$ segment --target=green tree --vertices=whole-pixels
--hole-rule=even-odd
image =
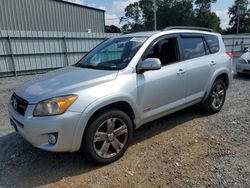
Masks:
[[[194,23],[193,4],[192,5],[193,0],[181,0],[183,1],[177,0],[157,0],[157,29],[162,29],[169,26],[182,25],[192,26],[196,23]],[[140,0],[139,2],[142,12],[142,16],[144,21],[145,27],[148,30],[153,30],[154,26],[154,23],[153,0]]]
[[[154,13],[153,9],[154,5],[153,0],[140,0],[139,3],[139,5],[141,9],[142,13],[142,17],[145,29],[148,30],[153,30],[154,28]],[[159,7],[160,2],[161,1],[157,0],[157,3]]]
[[[158,19],[157,21],[158,29],[161,29],[170,26],[182,25],[183,26],[195,26],[195,16],[194,16],[192,0],[186,0],[182,1],[173,1],[171,4],[170,1],[166,1],[161,4],[160,4],[157,15]]]
[[[246,0],[235,0],[234,5],[231,7],[230,7],[228,12],[230,17],[230,21],[229,24],[231,27],[231,33],[236,33],[237,31],[237,24],[238,14],[239,16],[239,32],[242,33],[246,32],[250,32],[250,9],[248,9],[248,1]]]
[[[220,23],[220,18],[213,12],[211,12],[211,7],[213,3],[216,3],[216,0],[196,0],[195,3],[195,9],[194,9],[196,17],[196,25],[202,27],[211,28],[218,32],[221,32]]]
[[[202,14],[208,12],[212,11],[211,10],[212,3],[216,3],[216,0],[196,0],[195,3],[196,9],[195,7],[195,12],[198,17],[201,13]]]
[[[199,15],[196,19],[197,24],[196,25],[200,27],[212,28],[214,30],[218,32],[221,32],[220,23],[220,18],[215,14],[217,13],[211,12],[203,12],[203,13]]]
[[[105,26],[105,32],[108,33],[121,33],[121,29],[118,27],[114,25],[109,25],[111,26]]]
[[[138,2],[134,2],[136,3],[130,4],[125,8],[125,16],[121,18],[120,22],[125,22],[127,23],[123,25],[122,30],[124,32],[131,32],[140,31],[144,30],[144,27],[142,19],[142,12]]]
[[[174,26],[178,25],[187,26],[193,26],[208,27],[213,29],[220,32],[220,20],[215,13],[211,13],[211,5],[217,0],[196,0],[193,5],[193,0],[157,0],[157,29],[162,29],[169,26]],[[149,30],[154,30],[154,13],[153,9],[154,5],[153,0],[139,0],[138,2],[128,5],[125,10],[125,16],[121,20],[121,22],[125,23],[123,27],[123,31],[130,32],[134,31]],[[195,3],[195,9],[193,6]]]
[[[158,6],[157,15],[157,28],[160,29],[164,28],[168,26],[179,25],[195,25],[192,0],[185,0],[181,1],[177,0],[157,0],[157,8]],[[122,30],[126,32],[128,31],[132,32],[134,31],[149,30],[153,30],[154,24],[153,0],[139,0],[141,1],[128,5],[125,9],[125,16],[121,20],[121,22],[125,23]]]

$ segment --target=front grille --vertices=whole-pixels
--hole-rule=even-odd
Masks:
[[[18,96],[14,93],[11,98],[11,103],[16,111],[23,115],[25,115],[26,110],[28,105],[28,102],[20,97]]]

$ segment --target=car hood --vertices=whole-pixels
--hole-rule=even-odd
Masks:
[[[240,57],[246,60],[250,60],[250,52],[247,52],[245,53]]]
[[[93,69],[81,68],[71,66],[65,68],[59,69],[36,77],[32,80],[27,82],[16,90],[16,94],[21,97],[27,100],[30,104],[34,104],[38,102],[52,97],[65,95],[74,93],[80,90],[95,86],[95,85],[110,81],[116,78],[118,71],[114,71],[98,70]]]

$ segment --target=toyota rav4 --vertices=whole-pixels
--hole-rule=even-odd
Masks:
[[[96,163],[105,164],[115,161],[123,155],[132,139],[133,131],[137,128],[146,123],[179,110],[198,103],[209,113],[216,113],[220,111],[225,101],[226,93],[232,78],[232,55],[226,51],[221,35],[205,28],[181,27],[170,27],[160,31],[132,33],[109,39],[98,45],[74,65],[42,75],[16,89],[11,98],[9,105],[9,111],[11,123],[18,132],[29,142],[36,147],[49,151],[60,152],[73,152],[81,149],[86,158]]]

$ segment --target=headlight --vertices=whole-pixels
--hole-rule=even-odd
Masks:
[[[77,95],[69,95],[65,96],[57,97],[42,101],[37,104],[34,110],[33,115],[36,116],[43,116],[58,115],[64,113],[74,102],[78,97]]]
[[[245,59],[241,58],[239,58],[238,62],[241,64],[247,64],[247,61]]]

